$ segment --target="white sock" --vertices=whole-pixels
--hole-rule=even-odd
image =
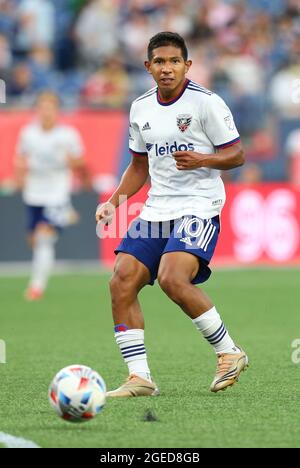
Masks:
[[[212,308],[195,319],[192,320],[198,329],[213,347],[216,353],[228,353],[232,354],[239,353],[240,349],[236,347],[218,313],[215,307]]]
[[[140,329],[128,329],[128,330],[115,333],[115,338],[124,359],[124,360],[128,366],[129,374],[134,374],[139,376],[147,380],[151,381],[151,376],[147,361],[147,357],[146,352],[144,345],[144,330]],[[114,329],[118,329],[117,325]]]
[[[56,235],[52,235],[47,233],[38,233],[35,240],[35,245],[33,249],[32,270],[30,282],[30,287],[38,289],[43,291],[46,288],[49,276],[51,272],[54,263],[55,255],[55,249]]]

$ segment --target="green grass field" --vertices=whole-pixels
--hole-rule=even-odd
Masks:
[[[300,336],[300,272],[296,270],[217,271],[205,287],[215,302],[231,334],[247,351],[251,360],[249,370],[242,375],[238,384],[224,392],[213,394],[208,391],[216,366],[214,353],[189,320],[162,292],[158,286],[146,287],[141,295],[146,323],[146,346],[152,373],[161,390],[161,396],[157,398],[146,398],[109,400],[101,414],[93,420],[84,424],[72,424],[59,419],[50,407],[47,396],[48,385],[58,370],[67,365],[78,363],[89,365],[101,373],[109,388],[117,387],[127,375],[126,367],[114,342],[107,283],[109,275],[57,276],[52,279],[45,300],[30,305],[22,300],[22,292],[26,284],[26,278],[0,278],[1,301],[0,338],[5,340],[7,348],[7,364],[0,364],[0,432],[31,440],[42,447],[195,447],[300,447],[300,407],[299,403],[300,365],[292,362],[292,341]],[[155,413],[157,421],[144,421],[148,409]]]

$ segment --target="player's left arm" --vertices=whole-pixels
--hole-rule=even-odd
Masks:
[[[67,144],[66,155],[67,153],[67,162],[69,167],[72,171],[74,175],[78,178],[82,185],[83,189],[89,190],[92,188],[91,177],[89,169],[87,165],[85,157],[84,158],[85,150],[84,143],[83,143],[81,135],[78,130],[74,127],[67,127],[65,133],[66,140]]]
[[[242,143],[238,140],[234,145],[217,150],[217,153],[213,154],[205,154],[192,151],[177,151],[171,154],[175,160],[177,170],[190,170],[204,167],[212,169],[227,170],[235,168],[243,165],[245,161],[245,157]]]

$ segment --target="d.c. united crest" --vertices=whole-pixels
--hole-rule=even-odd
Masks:
[[[177,116],[177,125],[179,129],[181,132],[185,132],[187,130],[191,123],[192,119],[192,115],[188,114],[181,114]]]

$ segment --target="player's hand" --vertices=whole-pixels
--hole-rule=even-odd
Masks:
[[[172,153],[173,158],[174,157],[176,164],[176,168],[179,170],[189,170],[196,169],[202,167],[204,167],[204,161],[207,160],[208,155],[203,154],[191,151],[177,151]]]
[[[108,202],[101,204],[97,207],[95,215],[96,222],[98,223],[100,222],[106,225],[108,225],[112,223],[114,215],[115,215],[115,207],[112,203]]]

